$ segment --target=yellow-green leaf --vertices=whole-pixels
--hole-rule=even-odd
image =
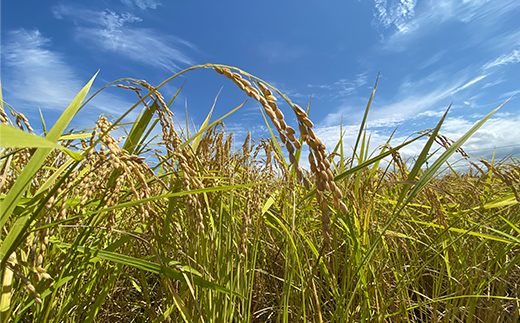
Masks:
[[[0,124],[0,146],[6,148],[54,148],[59,149],[63,151],[73,158],[77,160],[82,160],[82,156],[79,154],[65,147],[55,143],[47,139],[4,124]]]

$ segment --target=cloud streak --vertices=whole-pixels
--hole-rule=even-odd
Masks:
[[[504,65],[515,64],[520,62],[520,49],[516,49],[511,52],[512,53],[502,55],[493,61],[486,64],[481,68],[484,70],[498,66]]]
[[[520,134],[520,116],[512,116],[507,114],[503,115],[497,114],[486,122],[482,127],[470,137],[462,147],[471,157],[490,159],[495,151],[497,160],[512,155],[517,157],[520,153],[520,144],[516,141]],[[463,117],[452,117],[448,116],[441,128],[440,133],[450,139],[455,141],[461,138],[476,122],[468,120]],[[387,128],[377,128],[368,126],[366,138],[369,138],[369,147],[367,151],[374,156],[378,154],[381,147],[386,144],[392,134],[393,129]],[[330,153],[340,140],[340,126],[323,126],[317,125],[314,131],[326,145]],[[345,125],[343,129],[343,146],[346,156],[351,156],[359,128],[357,125]],[[422,139],[400,149],[400,152],[404,159],[410,159],[418,156],[426,143],[426,139]],[[411,131],[407,133],[399,132],[393,135],[390,145],[394,148],[416,136]],[[458,153],[450,157],[450,164],[462,158]],[[463,161],[456,167],[465,167],[469,166],[467,162]],[[437,158],[445,150],[441,148],[431,162]],[[436,143],[430,152],[434,152],[439,147]],[[429,128],[433,128],[437,122],[433,121]],[[305,161],[302,165],[308,167]]]
[[[2,60],[4,64],[3,78],[5,79],[2,85],[5,91],[5,100],[16,107],[29,105],[30,109],[42,108],[42,110],[63,111],[71,102],[92,75],[87,75],[83,78],[71,67],[63,54],[51,50],[51,40],[43,36],[38,29],[34,30],[17,29],[8,32],[4,42]],[[105,91],[99,94],[90,105],[104,112],[115,113],[130,107],[131,103]]]
[[[385,143],[396,126],[403,124],[393,141],[395,147],[406,139],[399,134],[409,135],[416,131],[435,126],[436,121],[430,118],[440,118],[450,103],[448,100],[455,94],[478,86],[479,82],[487,78],[488,74],[481,75],[471,78],[459,76],[457,81],[447,84],[442,82],[442,74],[435,73],[413,82],[409,82],[393,102],[382,102],[377,98],[373,103],[367,124],[369,132],[373,142],[373,148]],[[484,147],[496,147],[501,156],[511,153],[520,153],[520,147],[515,141],[520,132],[520,116],[516,114],[497,115],[492,119],[463,146],[476,155],[488,157],[492,150]],[[322,123],[317,125],[315,132],[322,134],[324,142],[335,145],[339,139],[339,127],[338,122],[342,116],[350,116],[344,120],[351,123],[360,120],[364,112],[353,108],[349,104],[326,116]],[[450,139],[457,140],[473,125],[476,119],[484,116],[474,116],[456,116],[461,112],[467,114],[468,107],[453,107],[441,131],[445,135]],[[409,157],[419,153],[422,146],[417,144],[403,150]],[[359,126],[346,124],[343,128],[347,129],[354,126],[344,139],[346,143],[355,140],[352,131]]]
[[[381,25],[387,28],[394,25],[400,33],[406,33],[410,31],[413,27],[408,22],[415,14],[414,10],[416,5],[416,0],[399,0],[401,1],[393,0],[375,0],[375,7],[376,11],[374,15]]]
[[[161,2],[156,0],[121,0],[121,2],[128,6],[133,7],[134,5],[141,9],[141,10],[145,10],[149,8],[152,9],[157,9],[158,6],[161,5]]]
[[[471,80],[465,84],[457,88],[451,92],[451,95],[455,94],[469,87],[487,77],[487,75],[481,75]]]
[[[503,38],[510,39],[509,35],[498,35],[484,39],[480,35],[490,32],[495,24],[507,15],[520,10],[520,1],[499,2],[481,0],[471,1],[448,0],[438,1],[432,0],[416,5],[416,1],[396,0],[375,0],[375,11],[374,18],[387,29],[394,25],[397,30],[390,31],[390,35],[385,35],[382,41],[386,49],[401,51],[406,49],[405,44],[420,38],[431,31],[449,22],[457,21],[467,25],[474,31],[473,36],[467,40],[476,44],[483,42],[499,42]],[[483,33],[477,32],[482,29]]]
[[[64,109],[72,100],[81,88],[77,86],[79,82],[75,73],[65,61],[64,55],[49,50],[50,40],[42,35],[38,30],[31,30],[19,29],[8,32],[3,48],[3,59],[6,69],[3,73],[7,80],[3,85],[8,93],[7,98],[40,105],[50,109]]]
[[[307,87],[331,92],[333,94],[325,94],[319,93],[318,96],[329,96],[333,99],[342,98],[355,94],[356,94],[358,89],[366,84],[368,79],[368,72],[357,74],[354,79],[341,79],[331,84],[321,84],[317,85],[313,84],[308,84]]]
[[[443,100],[458,92],[468,88],[484,78],[485,76],[478,77],[466,82],[461,80],[455,82],[450,85],[442,84],[432,90],[432,82],[437,80],[441,75],[437,73],[433,74],[414,82],[405,82],[395,102],[390,102],[382,103],[377,100],[372,104],[371,117],[370,123],[372,127],[394,127],[398,124],[404,122],[409,119],[417,118],[422,113],[429,111]],[[324,120],[325,124],[330,125],[336,124],[342,115],[350,115],[352,120],[360,120],[364,111],[357,111],[353,114],[351,106],[343,106],[336,111],[326,116]],[[427,92],[423,87],[428,88]]]
[[[140,63],[171,72],[175,72],[182,68],[178,65],[193,65],[194,61],[186,54],[184,50],[197,50],[193,44],[180,38],[170,35],[166,35],[153,29],[133,27],[134,23],[142,22],[141,18],[129,13],[118,13],[110,10],[98,11],[76,7],[61,5],[54,8],[54,13],[57,18],[68,18],[74,20],[77,25],[76,38],[90,45],[91,49],[114,53]]]

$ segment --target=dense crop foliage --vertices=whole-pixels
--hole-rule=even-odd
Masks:
[[[115,121],[102,115],[91,129],[67,131],[70,120],[82,107],[93,80],[88,83],[49,131],[43,123],[44,137],[35,136],[26,117],[3,103],[0,111],[2,151],[0,155],[2,322],[390,322],[518,322],[520,311],[520,168],[518,160],[470,160],[460,147],[498,108],[493,111],[454,143],[441,135],[442,117],[437,126],[394,148],[387,144],[369,156],[364,128],[372,100],[371,96],[353,153],[347,157],[341,141],[329,151],[315,133],[306,111],[270,85],[241,70],[227,66],[207,64],[186,69],[156,87],[140,80],[120,80],[113,84],[138,95],[139,101]],[[252,99],[258,101],[273,136],[256,142],[248,136],[238,150],[232,133],[228,133],[220,118],[210,123],[211,112],[196,134],[178,127],[170,107],[179,91],[167,103],[159,91],[162,85],[195,68],[210,68],[230,79]],[[398,150],[420,138],[427,140],[418,159],[403,161]],[[288,125],[276,103],[275,94],[288,102],[297,119],[298,131]],[[455,154],[468,161],[469,170],[459,174],[446,161]],[[135,122],[126,125],[122,121],[133,109],[143,109]],[[442,154],[431,157],[435,141],[443,146]],[[299,166],[307,158],[309,169]]]

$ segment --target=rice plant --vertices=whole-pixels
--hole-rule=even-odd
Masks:
[[[460,146],[500,108],[493,110],[456,142],[442,136],[443,116],[436,126],[393,148],[389,142],[370,155],[365,126],[376,86],[370,98],[352,154],[346,155],[342,139],[329,151],[314,131],[307,112],[280,91],[255,76],[232,66],[208,64],[185,69],[155,87],[141,80],[122,79],[107,85],[136,93],[136,103],[114,121],[102,116],[85,130],[67,130],[70,120],[96,93],[87,99],[94,77],[86,85],[49,131],[42,118],[43,136],[36,136],[26,117],[2,101],[0,109],[1,133],[0,173],[1,213],[1,322],[426,322],[518,322],[520,315],[520,168],[518,159],[470,161]],[[271,137],[255,141],[248,135],[237,150],[236,139],[225,127],[223,120],[232,113],[238,113],[241,105],[211,122],[212,109],[195,135],[177,126],[170,107],[183,87],[167,101],[161,93],[161,87],[184,73],[201,68],[212,70],[233,82],[262,109]],[[403,160],[398,150],[420,139],[428,139],[416,160]],[[276,102],[276,94],[288,103],[298,122],[298,130],[290,126]],[[447,160],[456,154],[472,165],[468,171],[456,173]],[[138,118],[130,124],[121,121],[136,109],[141,109]],[[439,157],[432,152],[435,141],[444,148]],[[301,158],[308,158],[309,170],[300,166]]]

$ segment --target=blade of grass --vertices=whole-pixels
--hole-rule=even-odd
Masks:
[[[155,100],[152,105],[147,108],[143,108],[143,112],[139,121],[134,123],[126,140],[122,148],[129,152],[128,153],[132,154],[137,146],[142,136],[149,124],[154,115],[156,110],[157,110],[158,106]]]
[[[44,148],[59,149],[78,161],[82,160],[82,156],[79,154],[67,148],[45,138],[40,137],[32,133],[29,133],[22,130],[4,124],[0,124],[0,132],[1,142],[0,146],[7,148]]]
[[[452,105],[450,105],[432,132],[429,139],[423,148],[412,169],[408,175],[407,181],[414,181],[422,166],[427,159],[428,158],[428,154],[436,138],[441,126],[443,123]],[[395,207],[398,208],[404,199],[411,186],[409,185],[405,185],[399,196],[398,200]]]
[[[46,125],[41,109],[39,109],[39,112],[42,126],[43,132],[43,133],[46,137],[47,133],[47,130]]]
[[[50,239],[50,242],[61,248],[72,248],[77,251],[86,255],[91,255],[92,259],[97,258],[115,263],[129,266],[147,271],[153,273],[165,276],[169,278],[181,281],[185,281],[185,277],[182,272],[173,269],[167,266],[165,266],[139,258],[132,257],[127,255],[81,246],[73,247],[73,245],[68,243],[63,242],[56,239]],[[194,283],[195,285],[224,293],[232,296],[243,297],[235,292],[227,289],[219,285],[206,280],[193,274],[190,278]]]
[[[380,154],[379,155],[351,168],[348,170],[334,177],[334,181],[340,181],[344,179],[354,173],[388,156],[406,146],[425,136],[427,134],[423,134],[406,142],[387,151]]]
[[[9,192],[2,201],[0,206],[1,212],[0,226],[3,228],[9,219],[13,211],[31,182],[33,176],[39,171],[52,148],[38,148],[22,171],[18,178]],[[50,141],[57,142],[69,123],[80,107],[82,102],[86,96],[97,74],[97,72],[83,88],[68,107],[62,114],[56,122],[45,138]],[[0,248],[1,266],[3,267],[11,253],[16,249],[17,245],[5,242],[8,241],[14,242],[19,240],[18,238],[23,234],[29,225],[31,220],[35,218],[36,214],[29,216],[24,216],[15,220],[16,224],[11,229],[8,233]]]
[[[181,145],[179,149],[182,149],[188,145],[192,141],[207,130],[227,117],[242,107],[247,101],[246,101],[241,104],[223,116],[221,118],[217,119],[210,124],[205,127],[202,127],[196,134],[191,137],[190,137],[182,144]]]
[[[15,207],[25,190],[28,186],[33,175],[40,169],[51,150],[50,148],[38,148],[30,160],[7,195],[3,200],[1,204],[1,213],[0,226],[3,227],[7,221],[9,216]],[[52,142],[57,142],[59,138],[68,125],[73,116],[75,115],[88,92],[97,74],[97,72],[83,88],[69,106],[62,114],[56,122],[45,138]],[[1,249],[4,249],[3,244]]]
[[[192,142],[193,151],[196,151],[199,144],[202,139],[203,132],[201,132],[201,130],[206,128],[208,124],[215,106],[219,95],[222,90],[222,87],[217,94],[215,98],[212,106],[207,116],[201,126],[198,133],[194,136],[193,143]]]
[[[418,193],[430,180],[436,173],[439,169],[460,147],[464,143],[494,114],[509,101],[509,99],[492,111],[482,119],[478,122],[468,131],[460,138],[455,142],[433,163],[431,167],[426,170],[423,175],[418,181],[411,191],[404,204],[405,205],[411,201]]]
[[[466,229],[462,229],[454,227],[449,227],[448,230],[453,232],[465,234],[472,236],[475,236],[483,239],[496,241],[501,242],[508,244],[519,243],[518,241],[514,241],[508,240],[498,237],[487,234],[471,231]],[[443,230],[447,229],[442,225],[426,222],[414,220],[409,220],[412,222],[426,226]],[[509,237],[512,238],[514,237]]]
[[[336,182],[340,181],[364,168],[373,164],[379,161],[408,145],[427,135],[423,134],[419,136],[406,142],[387,151],[380,154],[379,155],[351,168],[348,170],[334,177],[334,181]],[[317,189],[313,189],[307,194],[302,198],[298,204],[298,206],[302,204],[305,200],[314,196]]]
[[[459,147],[470,137],[497,111],[506,103],[510,100],[508,100],[502,104],[491,112],[478,122],[460,138],[449,147],[433,164],[422,176],[410,192],[410,193],[400,208],[395,210],[381,230],[379,234],[369,249],[363,261],[363,265],[358,267],[357,271],[365,272],[366,269],[373,257],[377,246],[388,229],[404,208],[419,192],[427,184],[444,162],[448,160],[449,157],[454,154]],[[355,289],[357,290],[361,286],[357,281]],[[351,304],[354,298],[351,298],[349,302],[349,308]],[[441,123],[437,126],[440,127]]]
[[[351,160],[351,164],[350,166],[352,167],[355,158],[354,157],[355,156],[357,152],[357,148],[362,135],[365,129],[365,126],[368,115],[372,102],[374,96],[377,88],[378,81],[380,74],[379,72],[375,83],[375,84],[370,97],[361,123],[360,126],[355,144],[353,151],[353,158]]]

